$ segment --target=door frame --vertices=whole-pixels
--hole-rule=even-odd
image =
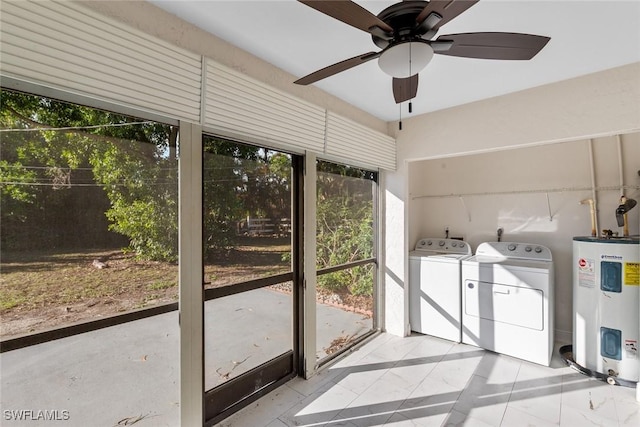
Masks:
[[[291,272],[284,273],[223,287],[203,290],[200,303],[202,312],[204,312],[204,303],[209,300],[245,292],[288,281],[292,281],[292,338],[292,349],[210,390],[204,390],[204,381],[202,381],[204,426],[211,426],[250,404],[271,391],[304,372],[303,340],[304,336],[304,274],[304,156],[279,150],[291,156],[292,178],[291,190],[292,216],[291,255],[292,259]],[[201,157],[204,164],[204,147],[201,141]],[[203,325],[202,346],[206,331]],[[202,191],[202,171],[199,186]],[[203,230],[201,230],[200,245],[203,240]],[[204,269],[202,254],[200,268]],[[202,347],[202,360],[204,360],[204,347]],[[247,145],[241,142],[228,141],[239,144]],[[204,275],[200,285],[203,289]],[[204,218],[200,217],[200,225]],[[204,367],[201,374],[204,376]],[[259,147],[257,144],[250,144]]]

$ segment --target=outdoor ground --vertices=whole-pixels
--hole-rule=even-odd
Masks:
[[[92,320],[133,310],[177,301],[177,289],[178,266],[174,263],[141,261],[119,249],[81,250],[62,252],[1,252],[0,265],[0,339],[43,330],[76,322]],[[231,251],[215,255],[215,266],[211,261],[205,267],[205,280],[207,287],[222,286],[246,280],[289,271],[289,263],[283,260],[282,255],[289,250],[286,239],[275,243],[272,239],[246,238]],[[318,301],[338,306],[348,310],[370,315],[372,308],[371,298],[354,296],[344,293],[319,292]],[[285,292],[290,291],[287,285],[273,288]]]
[[[136,309],[175,301],[177,297],[177,265],[159,262],[137,261],[133,254],[125,254],[120,250],[71,251],[65,253],[35,252],[3,253],[0,265],[1,276],[0,295],[0,314],[2,318],[0,336],[4,337],[37,331],[75,322],[100,318]],[[99,263],[105,263],[105,267],[101,268]]]

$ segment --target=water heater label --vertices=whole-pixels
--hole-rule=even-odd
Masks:
[[[625,285],[636,286],[640,286],[640,263],[624,263],[624,281]]]
[[[578,285],[580,286],[592,288],[595,287],[595,267],[594,260],[583,258],[578,259]]]
[[[626,353],[627,358],[631,358],[636,359],[638,358],[638,342],[635,340],[624,340],[624,345]]]

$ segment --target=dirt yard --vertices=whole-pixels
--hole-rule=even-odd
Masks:
[[[178,264],[135,260],[135,256],[116,249],[108,250],[72,251],[61,253],[44,252],[14,253],[3,251],[0,266],[0,338],[7,338],[18,335],[36,332],[76,322],[93,320],[133,310],[178,301]],[[251,279],[289,271],[289,263],[282,260],[282,254],[289,250],[287,243],[274,244],[265,240],[255,239],[244,241],[233,250],[216,256],[215,262],[209,262],[205,267],[205,277],[206,287],[223,286]],[[318,292],[318,301],[371,316],[373,299],[353,296],[345,293],[341,294]],[[290,286],[280,285],[273,288],[282,292],[290,292]]]
[[[4,337],[33,332],[79,321],[96,319],[140,308],[177,301],[177,266],[166,263],[137,261],[132,254],[125,254],[120,250],[99,250],[95,251],[60,253],[3,253],[1,265],[0,312],[2,319],[0,336]]]

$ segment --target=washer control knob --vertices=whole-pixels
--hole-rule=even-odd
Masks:
[[[537,253],[541,253],[542,252],[542,248],[538,246],[538,247],[535,248],[535,252]]]
[[[433,242],[432,241],[428,241],[427,244],[429,246],[431,246]]]
[[[516,245],[514,244],[509,244],[508,247],[507,247],[509,251],[514,251],[516,249]]]
[[[532,248],[530,246],[526,246],[525,249],[526,252],[531,252]]]
[[[459,245],[455,242],[453,242],[452,245],[452,247],[456,247]]]
[[[442,239],[440,242],[439,240],[439,246],[442,247],[446,244],[445,243]]]
[[[465,245],[465,243],[461,242],[459,245],[460,248],[463,249],[464,249]]]

